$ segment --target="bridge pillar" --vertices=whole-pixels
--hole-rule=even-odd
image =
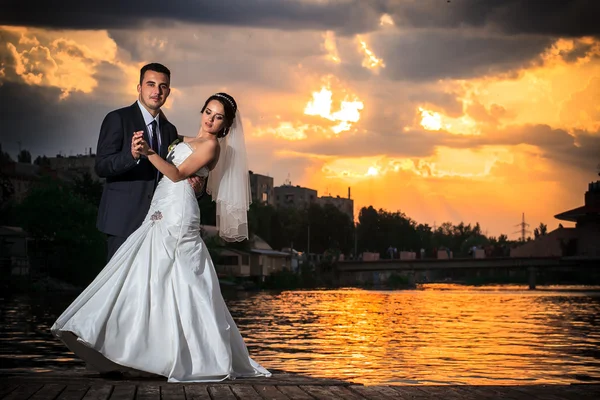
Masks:
[[[409,285],[414,286],[416,285],[416,277],[417,273],[415,270],[411,270],[407,272],[408,283]]]
[[[528,277],[529,289],[531,290],[535,290],[536,288],[536,279],[537,271],[536,267],[530,266],[532,267],[528,267]]]

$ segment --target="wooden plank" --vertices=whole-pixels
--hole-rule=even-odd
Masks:
[[[297,386],[285,386],[277,386],[277,389],[286,397],[282,397],[282,399],[303,400],[314,400],[314,398]],[[268,397],[275,399],[279,400],[279,398],[275,397]],[[262,395],[263,391],[258,391]]]
[[[188,384],[184,386],[184,392],[187,400],[212,400],[208,392],[206,385],[198,384]]]
[[[378,386],[376,387],[384,397],[381,398],[391,398],[398,399],[398,392],[391,387],[389,386]]]
[[[544,393],[542,387],[535,385],[537,386],[516,386],[511,388],[521,395],[522,395],[526,398],[538,400],[564,400],[565,397],[558,396],[551,393]],[[561,390],[556,390],[557,393]]]
[[[423,391],[417,386],[390,386],[395,392],[399,394],[400,398],[403,399],[419,400],[437,398],[435,395],[429,394]]]
[[[356,400],[361,400],[365,399],[365,397],[355,392],[351,391],[345,387],[339,386],[327,386],[307,385],[303,385],[301,388],[309,394],[319,400],[339,399]]]
[[[37,391],[41,389],[43,385],[39,384],[25,384],[19,386],[14,390],[7,395],[3,400],[22,400],[27,399],[37,392]]]
[[[592,390],[574,390],[574,387],[568,386],[566,387],[564,386],[559,389],[553,385],[544,386],[538,387],[535,393],[538,398],[544,399],[555,400],[557,397],[563,399],[578,399],[593,398],[595,399],[599,397],[598,395],[599,391],[597,390],[595,396]]]
[[[18,386],[17,384],[4,384],[0,385],[0,398],[7,395],[11,392],[15,390]]]
[[[64,391],[60,394],[56,400],[81,400],[85,395],[89,389],[89,385],[81,385],[68,385]]]
[[[451,400],[460,400],[465,398],[450,386],[438,386],[422,385],[415,388],[425,393],[433,398],[441,398]]]
[[[183,385],[173,384],[167,384],[161,386],[161,398],[164,400],[185,400],[185,394]]]
[[[88,390],[82,400],[107,400],[109,397],[113,389],[112,385],[102,384],[104,385],[95,385],[91,386],[89,390]]]
[[[600,386],[597,385],[593,386],[588,384],[574,384],[564,389],[565,393],[566,393],[573,398],[582,399],[582,400],[595,399],[593,400],[600,398]]]
[[[160,386],[156,384],[142,384],[137,387],[136,400],[160,400]]]
[[[212,385],[208,386],[208,391],[210,395],[213,400],[238,400],[235,396],[228,385],[220,384],[222,385]]]
[[[389,396],[380,392],[379,387],[373,386],[352,386],[348,388],[357,393],[365,398],[370,400],[385,399],[399,399],[399,398],[403,399],[406,397],[401,397],[396,391],[393,396]]]
[[[263,399],[251,385],[231,385],[230,387],[233,392],[239,399],[247,400],[261,400]]]
[[[136,385],[132,384],[126,384],[124,385],[115,385],[114,389],[110,397],[110,400],[134,400],[136,396]]]
[[[366,398],[353,391],[352,392],[349,388],[352,386],[328,386],[328,389],[334,394],[340,398],[346,400],[363,400]]]
[[[302,385],[300,388],[318,400],[338,399],[338,397],[330,391],[329,392],[328,387],[324,386],[310,385]]]
[[[499,386],[495,385],[493,386],[479,386],[478,389],[486,389],[491,391],[497,394],[496,398],[503,399],[523,400],[530,399],[539,399],[537,396],[537,392],[535,389],[534,391],[525,393],[517,390],[510,386]],[[473,393],[479,393],[476,389]]]
[[[42,388],[29,398],[29,400],[53,400],[65,389],[66,385],[58,384],[45,384]]]
[[[500,398],[495,392],[490,390],[486,390],[480,387],[472,386],[468,386],[459,386],[453,387],[453,391],[458,394],[461,398],[470,399],[493,399]]]

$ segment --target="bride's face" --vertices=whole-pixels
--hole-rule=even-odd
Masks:
[[[225,117],[224,115],[225,111],[223,106],[220,102],[216,100],[211,100],[207,105],[203,113],[202,112],[201,122],[203,130],[207,132],[212,134],[216,134],[221,131],[224,127],[225,121]]]

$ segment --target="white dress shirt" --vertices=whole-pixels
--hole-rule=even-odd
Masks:
[[[159,119],[160,113],[155,117],[152,116],[145,107],[141,104],[139,100],[137,102],[139,107],[141,111],[149,134],[149,139],[148,137],[149,143],[151,149],[153,145],[153,135],[152,128],[151,124],[154,119],[157,123],[157,128],[156,137],[158,141],[158,145],[157,148],[160,149],[162,143],[161,142],[160,130],[159,123]]]

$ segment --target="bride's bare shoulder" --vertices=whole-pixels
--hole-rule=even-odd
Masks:
[[[188,143],[192,148],[195,151],[201,148],[208,149],[218,149],[219,145],[218,141],[209,139],[197,138],[193,138],[193,139],[188,141]]]

